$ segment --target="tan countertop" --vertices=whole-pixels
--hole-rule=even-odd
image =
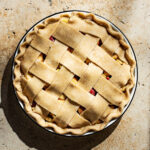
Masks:
[[[55,150],[61,150],[81,149],[86,150],[90,149],[97,150],[150,150],[150,81],[150,26],[150,0],[96,0],[92,2],[91,0],[37,0],[0,0],[0,79],[1,87],[0,110],[0,150],[31,150],[35,149],[46,150],[50,149]],[[103,16],[110,20],[123,31],[130,41],[135,51],[137,57],[139,70],[139,79],[137,91],[133,101],[127,112],[125,114],[122,119],[108,129],[90,136],[74,138],[68,138],[52,134],[45,131],[36,125],[23,113],[16,100],[11,83],[11,58],[19,41],[29,27],[44,17],[56,12],[71,9],[78,9],[90,11]]]

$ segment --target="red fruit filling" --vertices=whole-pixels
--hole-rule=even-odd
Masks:
[[[108,80],[113,76],[110,75],[105,78]]]
[[[91,94],[95,96],[96,95],[96,91],[92,88],[90,91]]]
[[[56,39],[52,36],[51,35],[49,39],[54,42],[55,40]]]
[[[105,78],[108,80],[111,78],[107,77]]]

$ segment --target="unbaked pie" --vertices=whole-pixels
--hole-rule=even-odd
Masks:
[[[28,33],[24,41],[19,48],[19,52],[15,58],[14,79],[14,85],[19,99],[23,101],[26,112],[35,119],[37,123],[44,127],[52,128],[56,133],[63,134],[68,133],[80,135],[92,130],[94,131],[98,131],[104,128],[111,120],[120,116],[125,106],[128,102],[130,98],[130,92],[134,85],[134,73],[135,62],[130,53],[130,49],[128,45],[121,34],[113,29],[109,23],[104,20],[98,18],[92,14],[85,14],[78,12],[64,13],[58,17],[51,17],[47,19],[42,23],[35,26],[33,31]]]

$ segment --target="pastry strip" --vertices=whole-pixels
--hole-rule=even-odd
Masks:
[[[108,36],[108,37],[103,43],[101,46],[103,48],[110,54],[113,55],[113,53],[115,53],[118,49],[120,45],[117,39],[113,38],[112,36]]]
[[[109,103],[107,101],[98,94],[97,94],[95,98],[93,103],[84,111],[81,115],[92,122],[94,122],[98,120],[99,119],[104,120],[104,117],[106,116],[103,115],[105,111],[109,106],[108,107]]]
[[[80,77],[80,74],[82,74],[84,69],[85,68],[88,66],[77,57],[72,54],[71,53],[67,51],[66,53],[65,51],[65,53],[60,61],[61,64],[63,65],[69,70]]]
[[[37,34],[35,34],[34,36],[33,34],[33,39],[30,44],[32,47],[45,54],[47,54],[48,50],[49,52],[50,46],[53,44],[50,42],[51,41]]]
[[[78,17],[74,15],[74,16],[71,17],[69,23],[71,26],[84,33],[87,33],[95,36],[101,38],[102,42],[104,42],[108,36],[107,29],[106,31],[105,27],[97,25],[96,23],[92,22],[91,21],[87,19],[88,20],[83,20]]]
[[[62,104],[62,102],[61,104],[58,100],[58,97],[50,94],[47,92],[43,90],[42,89],[36,97],[35,100],[37,103],[38,104],[42,107],[44,108],[53,114],[56,115],[58,111]]]
[[[87,35],[84,36],[84,37],[80,42],[76,48],[73,52],[73,54],[80,58],[80,59],[84,61],[87,57],[88,55],[94,48],[97,44],[99,40],[99,38],[97,38],[87,34]]]
[[[102,47],[96,46],[94,50],[93,50],[89,56],[89,59],[95,63],[111,75],[112,75],[111,81],[112,81],[116,84],[120,86],[125,85],[130,77],[130,69],[129,65],[125,64],[121,65],[117,62],[101,48]]]
[[[74,128],[84,127],[85,126],[90,125],[90,122],[82,117],[82,116],[77,113],[76,113],[72,119],[69,123],[69,127],[70,126]]]
[[[55,70],[59,64],[60,60],[62,56],[66,51],[68,47],[56,40],[55,41],[50,50],[49,50],[45,60],[45,64],[46,62],[49,66],[50,67],[54,68]]]
[[[32,102],[33,100],[37,94],[41,91],[45,84],[44,82],[43,82],[39,79],[35,77],[31,78],[30,80],[26,80],[26,84],[24,90],[23,88],[23,93],[26,94],[32,104]]]
[[[31,68],[30,68],[29,72],[30,72],[42,80],[50,84],[51,84],[51,83],[53,80],[56,73],[56,70],[54,70],[48,67],[49,66],[41,62],[36,61],[38,62],[35,62]]]
[[[74,75],[70,72],[64,67],[63,66],[60,70],[60,71],[57,72],[55,77],[51,84],[46,91],[50,93],[49,94],[53,95],[57,95],[59,97],[63,92],[68,85],[71,81]]]
[[[52,23],[48,25],[43,29],[43,28],[38,30],[39,34],[44,37],[48,39],[49,39],[53,32],[54,32],[56,27],[57,27],[58,22],[54,22],[56,23]]]
[[[22,71],[26,74],[27,73],[29,69],[33,64],[36,60],[40,54],[41,53],[30,46],[26,49],[25,55],[24,53],[23,58],[23,60],[21,62],[21,67]]]
[[[63,43],[75,49],[78,45],[84,36],[85,35],[83,35],[79,32],[77,31],[73,28],[66,24],[67,23],[60,22],[57,27],[53,34],[54,37]]]
[[[103,70],[98,67],[92,63],[91,62],[85,70],[85,72],[83,72],[80,76],[80,80],[78,82],[79,85],[88,92],[89,92],[98,80],[103,71]]]
[[[101,95],[111,103],[118,106],[122,104],[121,103],[127,98],[125,96],[120,89],[119,89],[110,82],[105,78],[102,76],[101,76],[97,82],[94,87],[99,94]]]
[[[66,127],[77,112],[76,112],[78,108],[78,105],[73,104],[68,101],[68,99],[66,100],[65,101],[63,105],[60,109],[59,112],[58,111],[56,118],[55,116],[55,121],[63,127]]]
[[[72,83],[70,83],[64,92],[64,93],[69,99],[78,104],[86,108],[90,106],[91,104],[92,103],[93,103],[95,96],[92,95],[88,92],[81,88],[77,85],[75,85]]]

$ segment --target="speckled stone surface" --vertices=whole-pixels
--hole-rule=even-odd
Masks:
[[[33,150],[37,149],[42,150],[46,150],[50,149],[55,150],[62,150],[81,149],[86,150],[90,149],[97,150],[150,150],[150,70],[150,31],[149,27],[150,23],[150,0],[96,0],[92,2],[91,0],[51,0],[0,0],[0,79],[1,87],[0,110],[0,150]],[[64,137],[49,133],[44,130],[32,122],[24,113],[19,106],[16,100],[11,82],[11,68],[12,60],[11,58],[19,41],[29,27],[30,27],[39,20],[44,17],[56,12],[71,9],[78,9],[87,10],[103,16],[110,20],[120,28],[126,35],[129,39],[135,51],[137,57],[139,70],[139,78],[138,87],[133,102],[121,120],[120,120],[114,125],[103,131],[90,136],[82,137]]]

